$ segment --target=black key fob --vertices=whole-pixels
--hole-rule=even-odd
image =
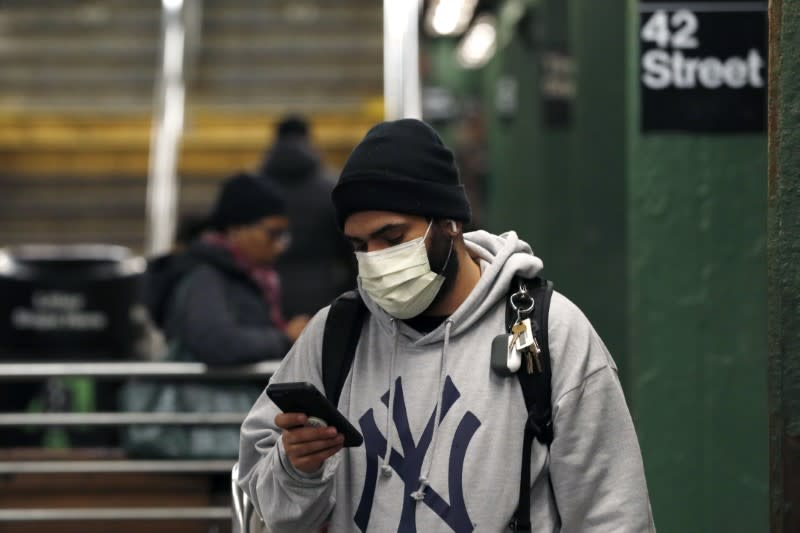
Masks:
[[[521,366],[521,355],[515,346],[509,350],[509,346],[512,336],[509,334],[503,334],[495,337],[492,342],[491,349],[491,367],[494,372],[500,376],[507,377],[514,375]]]

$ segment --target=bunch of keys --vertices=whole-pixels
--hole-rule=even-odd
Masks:
[[[520,370],[523,357],[527,374],[542,373],[543,369],[541,358],[541,350],[535,336],[538,325],[529,318],[534,309],[534,302],[523,282],[520,280],[519,291],[510,296],[510,306],[516,313],[516,320],[510,329],[510,333],[498,335],[493,340],[491,350],[491,366],[495,373],[504,377],[511,376]]]
[[[518,320],[512,327],[508,347],[510,359],[512,355],[512,351],[517,351],[525,359],[526,365],[526,370],[527,374],[540,373],[543,371],[541,360],[541,350],[535,337],[535,333],[530,318],[526,318],[523,320]]]

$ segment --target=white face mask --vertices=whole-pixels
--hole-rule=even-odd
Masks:
[[[399,319],[407,319],[418,315],[428,308],[438,293],[445,279],[444,277],[431,271],[425,241],[432,224],[432,220],[424,236],[386,249],[373,252],[356,252],[361,286],[373,300],[389,314]],[[452,240],[450,252],[452,254]]]

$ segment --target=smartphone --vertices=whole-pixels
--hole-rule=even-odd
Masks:
[[[310,425],[326,425],[335,427],[344,437],[344,447],[356,447],[362,444],[363,438],[360,433],[348,420],[313,384],[306,382],[287,382],[285,383],[270,383],[265,392],[273,402],[285,413],[302,413],[309,417]]]

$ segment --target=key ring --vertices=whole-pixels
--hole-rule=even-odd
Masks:
[[[519,282],[519,290],[511,295],[509,299],[511,308],[517,313],[517,322],[521,321],[523,315],[527,316],[534,310],[534,299],[528,292],[526,286],[521,279]],[[528,304],[524,306],[516,303],[514,299],[527,300]]]

